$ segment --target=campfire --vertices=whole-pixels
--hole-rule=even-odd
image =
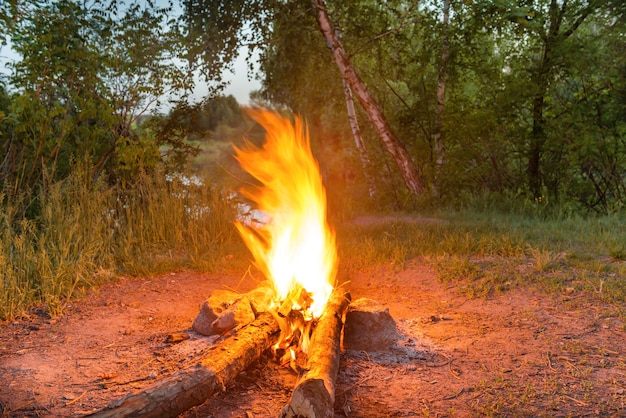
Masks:
[[[248,142],[244,148],[235,148],[237,161],[258,183],[240,191],[266,216],[266,221],[258,224],[235,223],[237,228],[253,256],[255,265],[266,277],[268,285],[243,295],[217,291],[205,302],[192,328],[205,335],[219,334],[224,337],[211,348],[207,356],[196,366],[183,370],[143,391],[132,393],[92,416],[175,416],[188,409],[203,402],[217,390],[225,390],[226,385],[266,351],[272,349],[280,363],[288,365],[300,374],[290,402],[281,413],[283,417],[332,417],[344,314],[350,300],[350,295],[336,287],[337,259],[335,236],[326,219],[326,197],[318,165],[311,152],[307,127],[300,118],[289,119],[265,110],[249,110],[250,116],[266,130],[266,141],[261,149]]]
[[[248,112],[266,131],[266,140],[262,149],[247,142],[247,150],[236,148],[236,157],[241,166],[258,181],[259,185],[243,189],[240,193],[255,204],[256,208],[268,216],[269,220],[257,227],[237,223],[237,228],[254,257],[256,266],[270,282],[275,293],[269,309],[281,327],[281,335],[275,348],[283,350],[288,348],[292,357],[298,348],[306,353],[313,324],[322,314],[335,284],[337,265],[335,237],[326,220],[326,197],[318,166],[311,152],[308,133],[301,119],[296,117],[294,123],[274,113],[262,110],[256,110]]]

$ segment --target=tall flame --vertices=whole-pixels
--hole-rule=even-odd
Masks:
[[[261,186],[242,190],[242,195],[255,203],[257,208],[269,216],[269,221],[255,229],[237,222],[237,227],[244,241],[252,253],[257,266],[273,284],[279,303],[286,300],[291,304],[290,309],[303,309],[304,320],[320,316],[332,291],[336,276],[337,258],[334,231],[330,229],[326,219],[326,197],[318,165],[311,152],[308,129],[299,116],[294,118],[294,122],[275,113],[264,110],[248,110],[249,115],[266,130],[266,141],[262,148],[258,148],[248,142],[245,150],[235,147],[236,157],[242,168],[259,181]],[[301,306],[303,298],[307,301],[306,306]],[[306,297],[299,297],[304,289]]]

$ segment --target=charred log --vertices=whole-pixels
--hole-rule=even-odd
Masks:
[[[334,417],[335,383],[339,369],[341,334],[343,323],[343,316],[350,300],[350,294],[335,290],[326,306],[325,310],[319,320],[311,338],[308,353],[306,370],[299,379],[289,403],[282,411],[281,417],[285,418],[300,417],[315,418]]]
[[[198,364],[184,369],[153,385],[140,391],[134,392],[119,400],[115,401],[107,407],[89,416],[94,417],[128,417],[132,416],[153,417],[175,417],[192,407],[203,403],[216,392],[224,390],[226,385],[245,369],[276,342],[279,330],[278,325],[269,313],[263,313],[255,320],[241,329],[234,335],[216,344]]]

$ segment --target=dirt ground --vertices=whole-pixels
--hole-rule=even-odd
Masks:
[[[611,306],[590,306],[571,295],[551,296],[528,290],[512,290],[488,299],[466,299],[451,286],[440,283],[426,260],[415,260],[400,271],[387,266],[357,271],[342,271],[353,299],[368,297],[388,306],[402,336],[394,348],[382,353],[343,352],[336,391],[335,417],[476,416],[626,416],[626,326],[621,320],[611,316]],[[258,284],[255,278],[243,272],[212,274],[174,272],[160,277],[127,279],[106,286],[71,304],[64,316],[53,320],[38,312],[22,320],[0,324],[0,410],[7,416],[81,416],[95,411],[130,392],[145,387],[200,358],[215,338],[201,337],[190,328],[202,302],[213,290],[227,288],[246,293]],[[181,416],[186,417],[276,417],[288,399],[298,376],[264,356],[229,385],[228,389]],[[168,334],[185,331],[191,338],[178,344],[167,343]]]

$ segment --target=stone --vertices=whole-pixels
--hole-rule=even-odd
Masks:
[[[212,330],[214,334],[222,334],[238,326],[247,324],[255,320],[255,314],[247,297],[243,297],[218,315],[211,325]]]
[[[218,317],[221,313],[227,309],[242,297],[239,293],[226,290],[220,289],[213,292],[209,297],[202,305],[199,312],[194,320],[192,324],[192,329],[199,334],[207,336],[214,335],[215,333],[212,329],[212,324]]]
[[[398,335],[395,321],[390,314],[388,308],[384,308],[379,302],[365,298],[361,298],[354,301],[348,306],[345,319],[343,344],[345,349],[356,350],[361,350],[369,352],[385,351],[391,347],[398,340]]]

